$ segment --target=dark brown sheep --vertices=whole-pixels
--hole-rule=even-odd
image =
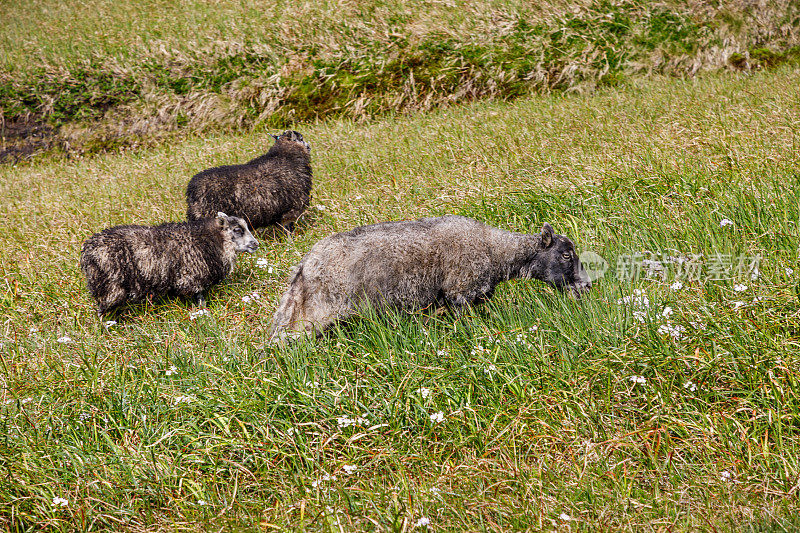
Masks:
[[[296,221],[311,202],[312,174],[310,159],[310,146],[297,131],[287,131],[275,137],[275,143],[266,154],[241,165],[220,166],[200,172],[191,179],[187,188],[187,219],[191,221],[212,217],[219,211],[245,219],[252,230],[278,223],[286,232],[292,232]]]
[[[203,293],[207,288],[223,279],[234,269],[236,253],[256,251],[258,244],[242,219],[218,213],[217,217],[182,223],[168,223],[157,226],[128,225],[112,227],[92,236],[84,243],[80,259],[81,268],[87,280],[88,288],[97,303],[100,317],[121,305],[164,294],[170,294],[195,298],[200,306],[205,306]]]

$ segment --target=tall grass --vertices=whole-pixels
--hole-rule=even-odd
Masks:
[[[44,1],[0,5],[0,107],[6,160],[41,146],[55,145],[72,155],[150,144],[180,132],[245,131],[255,128],[279,128],[326,118],[368,119],[377,116],[430,109],[484,98],[507,99],[552,90],[583,91],[624,83],[632,77],[656,73],[679,76],[720,69],[747,70],[798,61],[800,12],[795,1],[772,0],[753,10],[750,2],[696,3],[681,1],[651,2],[642,1],[498,2],[306,2],[251,4],[227,1],[170,3],[144,0],[122,4],[94,0],[77,5]]]
[[[484,103],[364,124],[341,121],[309,126],[302,131],[314,146],[315,200],[299,234],[283,241],[264,238],[260,253],[273,269],[258,268],[255,257],[244,257],[232,278],[210,291],[208,317],[190,319],[191,303],[172,299],[137,306],[112,326],[99,325],[76,265],[81,242],[93,232],[117,223],[153,223],[182,217],[184,184],[200,168],[248,159],[269,144],[262,135],[214,136],[138,152],[0,168],[5,226],[0,235],[2,329],[0,357],[0,522],[8,529],[206,530],[210,529],[423,531],[436,530],[790,531],[796,527],[800,417],[797,394],[800,179],[798,70],[784,68],[745,76],[717,75],[691,80],[641,81],[589,95],[557,95]],[[609,261],[611,269],[580,303],[522,279],[502,286],[491,302],[464,315],[366,314],[316,341],[278,347],[266,343],[265,332],[291,265],[319,238],[361,223],[451,213],[463,214],[515,231],[537,231],[544,221]],[[704,275],[677,277],[670,262],[665,277],[616,278],[617,259],[646,252],[698,258]],[[743,270],[712,281],[707,274],[715,255],[761,257],[758,275]],[[649,299],[649,308],[619,303],[636,289]],[[241,301],[255,290],[259,300]]]

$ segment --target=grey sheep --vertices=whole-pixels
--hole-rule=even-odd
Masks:
[[[540,234],[511,233],[462,216],[445,216],[411,221],[389,222],[360,227],[328,237],[316,243],[293,270],[288,288],[281,299],[271,326],[271,338],[295,337],[309,333],[320,333],[335,322],[354,315],[365,302],[377,308],[418,309],[445,305],[457,309],[489,299],[499,283],[515,278],[534,278],[577,296],[589,289],[591,284],[568,237],[554,234],[552,226],[545,223]]]
[[[164,224],[157,226],[126,225],[109,228],[92,236],[84,243],[80,259],[80,266],[86,278],[89,291],[97,302],[98,313],[101,317],[125,303],[132,303],[146,298],[166,294],[195,298],[200,306],[206,305],[203,293],[207,288],[223,279],[233,270],[237,253],[256,251],[258,244],[243,219],[218,213],[216,217],[190,222]]]
[[[275,143],[266,154],[244,164],[215,167],[196,174],[190,181],[187,188],[187,219],[191,221],[212,217],[219,211],[245,219],[252,229],[278,224],[287,232],[292,232],[296,221],[311,202],[312,174],[310,159],[310,146],[297,131],[287,131],[275,137]]]

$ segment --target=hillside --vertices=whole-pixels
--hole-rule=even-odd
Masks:
[[[702,2],[683,0],[565,0],[554,2],[439,1],[299,2],[180,1],[143,0],[121,3],[92,0],[76,3],[41,0],[34,2],[4,2],[0,8],[0,161],[16,162],[41,152],[75,156],[152,145],[190,135],[259,131],[338,117],[366,121],[376,117],[422,111],[484,99],[509,100],[532,94],[559,91],[589,93],[600,87],[616,86],[656,74],[683,78],[710,71],[753,71],[800,59],[800,4],[790,0]]]
[[[471,531],[554,530],[789,531],[797,528],[800,443],[798,262],[800,202],[800,71],[788,66],[749,74],[722,73],[681,80],[656,77],[586,94],[558,94],[450,107],[423,115],[391,117],[362,124],[343,119],[301,127],[313,147],[315,199],[299,233],[285,241],[262,232],[259,253],[243,257],[232,277],[209,293],[209,316],[192,318],[190,302],[171,299],[140,305],[112,326],[99,324],[77,265],[81,241],[108,225],[182,219],[185,185],[192,174],[210,166],[243,161],[266,150],[272,140],[260,132],[192,137],[150,149],[0,167],[3,228],[0,232],[0,465],[0,526],[12,530],[152,530]],[[513,231],[536,231],[544,221],[609,262],[611,269],[579,303],[528,280],[505,284],[489,304],[466,315],[364,317],[323,340],[284,348],[265,344],[265,332],[291,266],[319,238],[360,224],[446,213],[461,213]]]

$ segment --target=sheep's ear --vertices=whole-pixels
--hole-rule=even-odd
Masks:
[[[220,227],[224,227],[228,224],[228,220],[229,218],[226,214],[222,212],[218,212],[216,218],[217,223]]]
[[[548,248],[552,245],[554,237],[554,232],[552,227],[549,223],[545,222],[542,228],[541,235],[541,244],[543,248]]]

